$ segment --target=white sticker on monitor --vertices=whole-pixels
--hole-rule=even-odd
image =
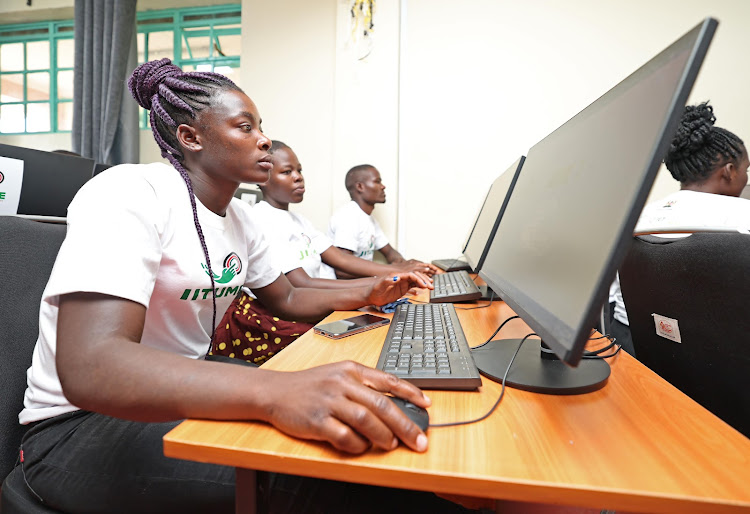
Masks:
[[[654,320],[657,335],[678,343],[681,343],[681,338],[679,328],[678,320],[653,313],[652,316]]]
[[[17,215],[23,176],[24,160],[5,157],[0,157],[0,215]]]

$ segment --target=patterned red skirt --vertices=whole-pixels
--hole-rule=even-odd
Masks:
[[[314,326],[309,323],[283,320],[273,314],[258,300],[242,292],[237,296],[228,309],[216,329],[210,354],[240,359],[260,365],[291,343],[308,330]]]

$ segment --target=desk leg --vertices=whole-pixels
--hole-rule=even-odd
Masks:
[[[235,510],[236,514],[257,514],[257,474],[255,470],[240,468],[235,468]]]

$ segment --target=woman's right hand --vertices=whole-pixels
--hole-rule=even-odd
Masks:
[[[427,437],[384,393],[391,393],[422,407],[428,407],[431,402],[418,388],[394,376],[350,361],[324,365],[303,371],[283,373],[270,372],[268,377],[263,377],[268,393],[265,400],[266,421],[285,433],[299,438],[326,441],[341,451],[358,454],[373,446],[388,450],[396,448],[399,440],[413,450],[421,452],[427,450]]]
[[[399,263],[391,264],[400,270],[407,272],[419,272],[431,277],[439,271],[439,268],[438,268],[432,264],[425,263],[414,259],[412,259]]]

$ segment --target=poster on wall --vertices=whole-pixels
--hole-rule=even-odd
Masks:
[[[17,214],[21,191],[24,164],[23,160],[5,157],[0,156],[0,215],[13,215]]]

